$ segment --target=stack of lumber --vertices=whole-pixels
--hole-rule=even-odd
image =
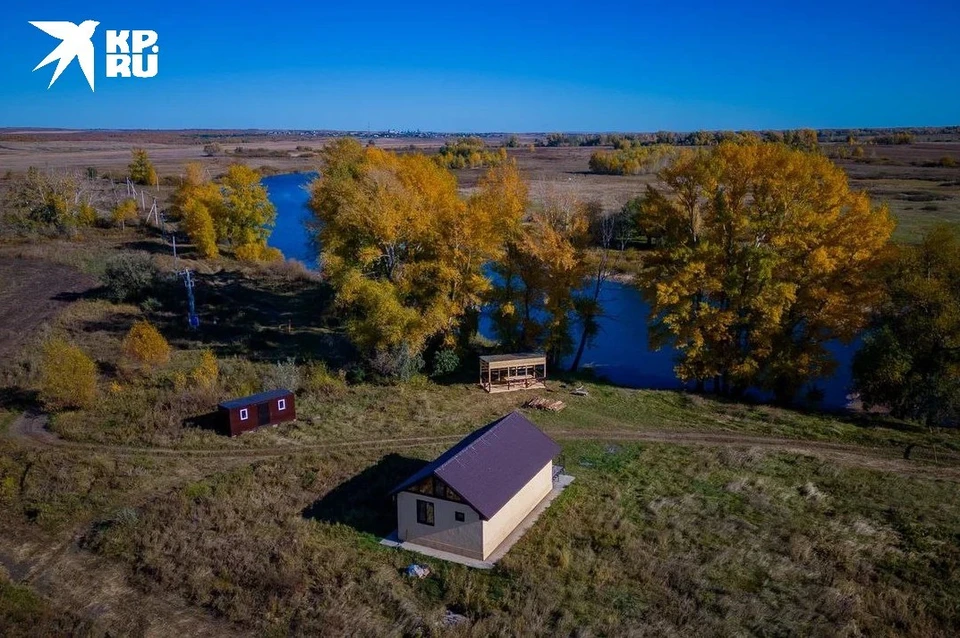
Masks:
[[[564,402],[559,400],[548,399],[543,397],[535,397],[526,402],[523,407],[525,407],[556,412],[563,410],[566,406]]]

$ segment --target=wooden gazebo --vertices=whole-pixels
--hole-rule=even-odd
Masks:
[[[479,381],[481,386],[489,393],[517,390],[539,388],[545,388],[546,372],[546,358],[544,354],[536,353],[516,353],[514,354],[486,355],[480,357],[480,370]]]

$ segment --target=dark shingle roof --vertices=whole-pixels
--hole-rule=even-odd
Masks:
[[[527,353],[502,354],[490,355],[483,355],[479,357],[480,360],[489,363],[519,360],[536,360],[545,359],[545,353]]]
[[[289,390],[280,388],[226,401],[219,404],[219,408],[231,409],[248,406],[248,405],[260,403],[274,399],[282,398],[292,394]]]
[[[454,490],[485,519],[490,519],[549,461],[560,453],[559,446],[519,412],[513,412],[475,431],[425,467],[394,488],[393,493],[403,491],[432,474],[437,476]]]

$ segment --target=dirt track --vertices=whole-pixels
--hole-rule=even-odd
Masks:
[[[17,354],[40,324],[50,319],[78,296],[96,285],[96,279],[68,267],[46,261],[0,257],[0,369],[8,364]]]
[[[171,594],[144,592],[130,585],[122,568],[111,561],[82,550],[77,543],[82,526],[53,545],[9,543],[0,537],[0,562],[16,581],[31,585],[64,606],[92,618],[99,618],[110,626],[133,630],[130,622],[136,622],[136,629],[150,636],[196,635],[200,636],[241,635],[237,628],[205,611],[190,606]],[[918,477],[960,482],[960,460],[955,456],[939,459],[944,465],[934,465],[897,458],[901,453],[897,448],[875,448],[827,442],[797,440],[732,433],[673,430],[632,431],[622,430],[559,430],[548,430],[558,440],[591,440],[609,442],[642,442],[713,446],[735,449],[753,449],[809,455],[840,464]],[[388,451],[438,444],[449,445],[463,435],[342,441],[312,445],[241,449],[197,450],[102,445],[65,441],[46,429],[47,417],[41,414],[22,414],[8,427],[7,436],[26,446],[70,450],[87,450],[101,454],[124,455],[150,455],[167,459],[190,458],[189,471],[199,476],[259,459],[340,451]],[[186,479],[173,473],[164,488]]]
[[[548,430],[549,434],[559,440],[592,440],[610,442],[643,442],[759,449],[813,456],[844,465],[861,467],[906,475],[960,481],[960,457],[940,453],[937,464],[906,460],[898,448],[886,448],[732,433],[707,432],[698,430],[654,430],[636,431],[611,429],[607,430]],[[435,444],[451,444],[467,434],[362,440],[348,440],[310,445],[239,449],[181,450],[170,448],[115,446],[65,441],[46,429],[46,416],[38,414],[23,414],[9,426],[8,435],[24,443],[118,455],[250,460],[292,455],[357,450],[392,450],[412,448]]]

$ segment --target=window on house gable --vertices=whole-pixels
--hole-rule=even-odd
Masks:
[[[433,526],[435,523],[435,508],[434,503],[417,499],[417,521],[419,524]]]
[[[241,408],[239,412],[240,420],[247,420],[249,416],[249,413],[247,408]]]
[[[464,522],[465,520],[465,516],[464,512],[459,511],[455,511],[455,520],[458,522]]]
[[[279,399],[277,403],[278,410],[281,411],[285,410],[286,406],[285,399]]]

